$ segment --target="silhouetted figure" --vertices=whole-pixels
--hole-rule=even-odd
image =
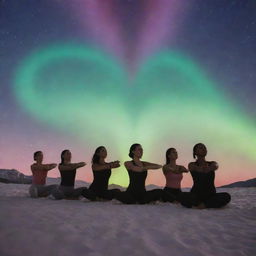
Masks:
[[[45,185],[46,183],[47,172],[53,169],[58,165],[54,163],[50,164],[43,164],[43,153],[42,151],[38,151],[34,153],[34,161],[36,162],[31,165],[31,170],[33,175],[32,180],[32,184],[29,189],[29,193],[31,197],[35,198],[40,197],[46,197],[50,195],[53,190],[58,186],[56,185]]]
[[[111,200],[116,197],[115,196],[116,192],[117,193],[121,191],[118,189],[108,189],[109,177],[110,179],[111,173],[111,169],[120,167],[120,163],[119,161],[109,162],[110,163],[105,162],[105,160],[107,156],[107,151],[105,147],[101,146],[96,149],[92,159],[92,164],[93,176],[94,178],[92,183],[89,188],[99,199],[107,200]]]
[[[190,194],[186,194],[182,195],[181,200],[182,205],[189,208],[194,206],[198,208],[220,208],[228,204],[231,200],[231,196],[227,193],[216,193],[216,189],[214,183],[215,176],[215,172],[218,168],[218,164],[214,161],[209,162],[205,160],[207,153],[207,149],[205,145],[201,143],[199,143],[194,146],[193,151],[193,157],[196,158],[196,162],[191,162],[188,167],[193,179],[193,186]]]
[[[145,182],[147,175],[147,170],[152,169],[158,169],[163,166],[156,164],[143,161],[140,160],[143,154],[143,150],[140,144],[133,144],[130,148],[129,156],[133,160],[125,162],[125,166],[128,172],[130,181],[128,188],[125,192],[121,192],[117,194],[116,199],[124,203],[129,204],[136,204],[134,203],[144,204],[149,203],[153,201],[162,200],[163,190],[159,189],[155,189],[150,191],[146,191],[145,186]]]
[[[86,163],[84,162],[75,163],[71,163],[71,152],[68,150],[63,150],[61,154],[61,162],[58,167],[61,175],[61,183],[58,189],[54,190],[52,194],[55,199],[78,199],[81,195],[91,200],[95,200],[96,196],[91,193],[86,187],[74,188],[76,172],[77,169],[82,167],[86,165]]]
[[[169,200],[167,201],[171,201],[173,198],[175,203],[179,201],[179,197],[182,192],[181,189],[181,181],[183,177],[183,173],[187,173],[188,171],[184,166],[178,165],[177,166],[176,161],[178,158],[178,154],[175,148],[169,148],[166,152],[166,163],[163,167],[163,172],[165,176],[166,180],[166,184],[164,189],[163,189],[166,194],[166,196]]]

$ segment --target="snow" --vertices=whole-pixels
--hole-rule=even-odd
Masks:
[[[32,199],[28,195],[28,185],[20,184],[0,184],[0,255],[4,256],[21,255],[60,255],[64,256],[77,255],[87,255],[91,256],[102,255],[112,256],[117,255],[172,255],[177,256],[181,255],[188,256],[212,255],[217,256],[235,256],[256,255],[256,188],[232,188],[218,189],[218,191],[225,191],[231,194],[232,200],[229,205],[221,209],[207,209],[201,210],[184,208],[180,205],[159,202],[147,205],[124,205],[115,200],[108,202],[90,202],[85,199],[77,200],[64,200],[58,201],[47,198]]]

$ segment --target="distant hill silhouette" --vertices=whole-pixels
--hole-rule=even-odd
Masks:
[[[0,182],[4,183],[8,183],[25,184],[31,184],[32,182],[32,178],[31,176],[27,176],[20,172],[14,169],[0,169]]]
[[[256,187],[256,178],[252,178],[254,179],[250,179],[245,181],[240,181],[229,184],[222,186],[219,187],[222,188],[227,188],[242,187]]]

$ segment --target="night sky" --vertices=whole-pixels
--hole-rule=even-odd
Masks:
[[[77,178],[91,182],[92,178],[90,160],[96,147],[103,145],[108,149],[108,161],[117,160],[123,162],[128,160],[128,151],[131,144],[136,142],[141,143],[144,149],[144,160],[164,164],[166,148],[175,147],[179,153],[178,163],[186,165],[192,160],[192,148],[195,143],[204,142],[208,148],[208,159],[217,161],[220,166],[216,180],[216,185],[221,185],[239,180],[243,180],[255,177],[256,161],[256,1],[252,0],[112,0],[0,0],[0,168],[15,168],[24,173],[30,175],[33,151],[42,150],[45,156],[45,162],[59,162],[60,152],[66,148],[71,150],[74,161],[86,161],[88,166],[78,171]],[[113,171],[111,182],[127,186],[128,179],[126,170],[122,167]],[[161,170],[149,172],[147,184],[164,185],[164,177]],[[184,175],[183,186],[191,186],[191,175]],[[48,173],[52,177],[60,176],[57,169]]]

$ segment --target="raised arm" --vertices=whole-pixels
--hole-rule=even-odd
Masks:
[[[86,165],[86,164],[85,162],[81,162],[79,163],[71,163],[63,165],[64,164],[59,164],[59,170],[62,171],[69,171],[75,169],[80,168]]]
[[[31,170],[34,171],[48,171],[55,168],[57,165],[58,164],[53,163],[51,164],[42,164],[34,165],[36,164],[31,165]]]
[[[98,171],[106,169],[110,169],[120,167],[120,162],[118,161],[113,161],[115,162],[111,162],[103,164],[94,164],[93,163],[92,168],[94,171]]]

